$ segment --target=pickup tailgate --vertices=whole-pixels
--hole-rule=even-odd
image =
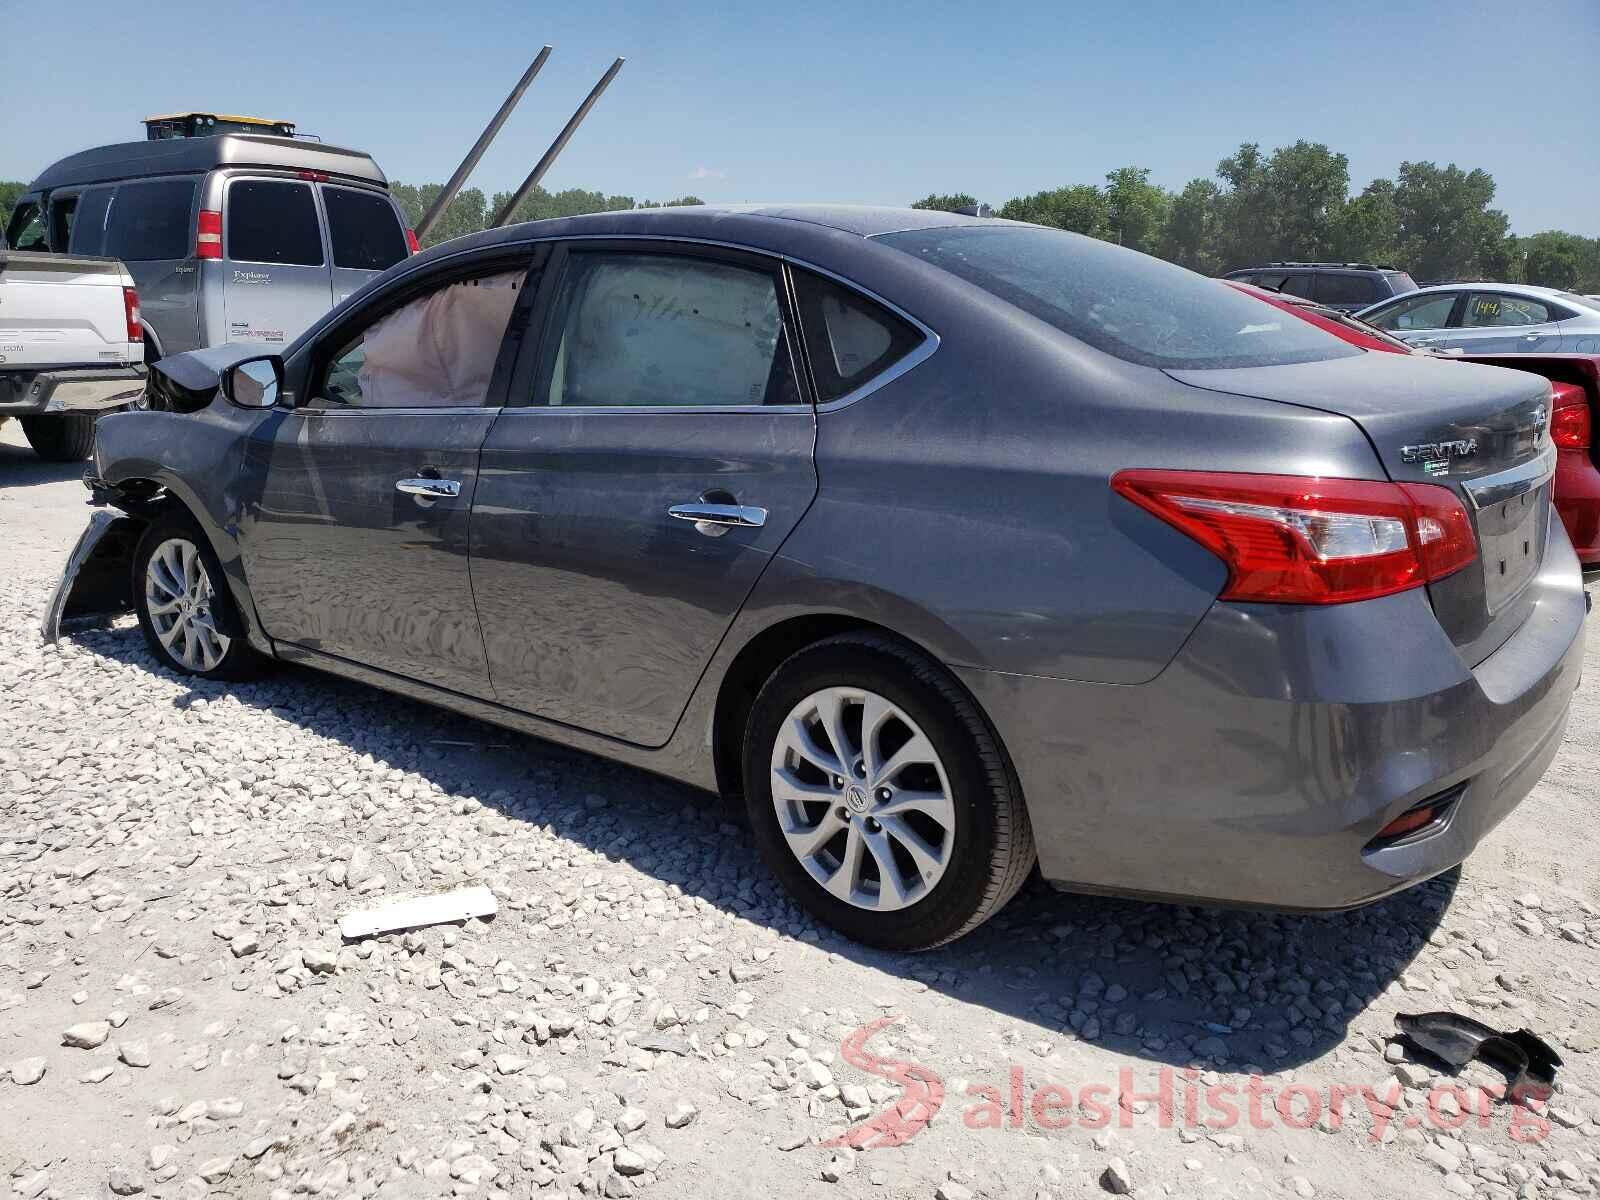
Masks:
[[[143,361],[143,343],[128,341],[128,323],[123,290],[133,282],[125,267],[117,260],[0,249],[0,369],[46,369],[71,366],[129,364]]]
[[[1429,595],[1439,622],[1468,663],[1474,666],[1500,646],[1530,615],[1534,601],[1526,588],[1541,562],[1551,522],[1550,479],[1556,457],[1548,435],[1550,382],[1534,374],[1437,358],[1370,353],[1338,360],[1276,367],[1168,372],[1193,386],[1343,414],[1360,425],[1392,480],[1444,485],[1459,495],[1474,523],[1479,545],[1478,562],[1429,586]]]

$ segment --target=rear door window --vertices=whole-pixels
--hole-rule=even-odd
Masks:
[[[71,253],[95,256],[103,253],[105,226],[113,191],[109,186],[89,189],[80,197],[77,211],[72,227],[69,248]]]
[[[349,188],[324,186],[321,190],[327,217],[334,267],[374,271],[382,271],[407,257],[406,236],[388,196]]]
[[[1289,274],[1278,288],[1281,293],[1306,299],[1312,299],[1313,279],[1309,273]]]
[[[169,260],[189,257],[193,250],[193,210],[196,187],[194,180],[162,180],[122,184],[116,190],[106,228],[104,254],[126,261]]]
[[[1321,303],[1333,305],[1365,305],[1373,303],[1382,298],[1375,280],[1369,276],[1326,273],[1317,276],[1314,299]]]
[[[908,322],[848,288],[820,276],[800,271],[795,278],[806,345],[821,404],[836,400],[868,382],[899,361],[924,341],[924,335]]]
[[[289,181],[237,179],[228,184],[225,215],[225,258],[234,261],[289,265],[318,266],[324,263],[323,247],[314,198],[309,184]]]
[[[162,180],[122,184],[116,190],[106,228],[104,254],[126,261],[170,260],[189,257],[193,250],[193,210],[196,187],[194,180]]]
[[[1541,324],[1555,319],[1547,305],[1533,298],[1482,292],[1470,295],[1462,325],[1469,328],[1502,327]]]

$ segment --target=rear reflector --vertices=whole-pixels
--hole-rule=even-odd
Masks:
[[[126,337],[128,342],[143,342],[143,333],[139,301],[136,289],[132,287],[123,287],[126,325]]]
[[[199,259],[222,259],[222,215],[220,211],[210,210],[200,210],[198,217],[195,254]]]
[[[408,247],[410,253],[415,254],[419,252],[419,242],[414,230],[407,228],[405,234]]]
[[[1332,604],[1368,599],[1425,585],[1463,568],[1476,559],[1477,547],[1469,515],[1453,492],[1439,485],[1234,473],[1126,469],[1111,478],[1113,490],[1207,547],[1229,567],[1229,579],[1219,598],[1227,600],[1304,604]]]
[[[1464,784],[1420,803],[1409,809],[1383,827],[1362,849],[1367,850],[1379,849],[1430,834],[1444,826],[1466,788]]]
[[[1551,438],[1557,447],[1567,449],[1588,449],[1591,443],[1592,431],[1592,419],[1588,399],[1582,387],[1574,384],[1557,382],[1552,384],[1552,397]]]

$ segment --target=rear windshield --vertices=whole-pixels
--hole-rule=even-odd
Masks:
[[[1170,369],[1205,369],[1289,364],[1350,356],[1362,352],[1302,320],[1216,281],[1154,258],[1081,235],[1029,226],[930,228],[883,235],[878,240],[931,263],[991,293],[1097,349],[1134,363]]]
[[[1392,290],[1392,295],[1398,295],[1418,290],[1418,286],[1409,274],[1404,272],[1394,272],[1385,276]]]
[[[162,180],[121,184],[115,192],[106,226],[104,254],[126,261],[170,260],[188,258],[193,252],[192,213],[197,184],[194,180]]]
[[[407,257],[406,239],[393,206],[386,196],[346,188],[324,187],[322,191],[327,217],[335,267],[375,271],[381,271]]]

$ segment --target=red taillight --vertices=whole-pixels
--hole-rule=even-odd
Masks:
[[[1470,519],[1457,496],[1444,486],[1307,477],[1156,470],[1126,470],[1112,477],[1112,487],[1121,495],[1199,542],[1225,562],[1230,574],[1221,599],[1300,604],[1328,604],[1367,599],[1424,585],[1458,570],[1475,560],[1477,548]]]
[[[297,178],[317,182],[326,182],[331,178],[328,173],[312,170],[300,170],[296,172]]]
[[[1582,387],[1574,384],[1557,382],[1552,384],[1551,438],[1556,447],[1570,449],[1588,449],[1591,444],[1592,422],[1588,399]]]
[[[408,249],[411,254],[415,254],[419,252],[419,242],[414,230],[407,228],[405,232]]]
[[[126,329],[126,339],[130,342],[143,342],[143,334],[139,301],[136,288],[126,286],[122,289],[125,309]]]
[[[220,211],[208,210],[201,210],[198,217],[195,255],[201,259],[222,259],[222,215]]]

